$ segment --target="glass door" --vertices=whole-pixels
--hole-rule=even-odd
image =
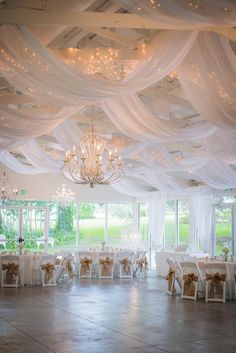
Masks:
[[[21,209],[21,235],[25,242],[24,248],[32,251],[45,250],[47,251],[47,247],[54,244],[48,244],[48,239],[46,236],[47,232],[46,231],[46,208],[27,207]]]
[[[0,251],[7,250],[7,251],[11,251],[16,250],[17,246],[17,242],[18,236],[20,232],[20,209],[17,207],[0,207]]]

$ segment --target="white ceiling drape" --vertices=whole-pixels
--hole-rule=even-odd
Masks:
[[[206,0],[196,1],[174,0],[160,0],[156,1],[144,0],[113,0],[125,8],[130,12],[156,20],[164,28],[170,24],[173,28],[177,28],[194,24],[199,27],[217,24],[218,25],[235,26],[236,20],[236,4],[234,0]]]

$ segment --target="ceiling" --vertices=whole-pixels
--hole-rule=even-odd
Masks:
[[[144,56],[146,48],[160,29],[157,24],[146,18],[139,18],[135,15],[126,19],[127,11],[120,6],[118,2],[107,0],[70,1],[62,0],[53,1],[39,0],[11,0],[1,1],[0,2],[0,23],[25,23],[38,39],[64,61],[76,66],[86,73],[100,76],[102,75],[111,79],[120,79],[133,69],[137,60]],[[137,93],[141,99],[154,115],[166,121],[178,121],[184,124],[201,120],[202,118],[187,99],[180,85],[177,77],[171,75],[154,85]],[[104,137],[108,139],[116,138],[121,147],[129,145],[133,142],[132,138],[122,133],[105,114],[98,103],[94,108],[90,104],[78,114],[73,115],[72,119],[84,131],[91,123],[91,116],[95,125],[101,128]],[[15,90],[2,76],[0,82],[0,103],[11,107],[28,115],[39,115],[43,112],[51,112],[56,111],[57,107],[36,100],[29,96],[25,96]],[[176,160],[193,156],[197,154],[204,156],[207,152],[204,146],[198,141],[177,141],[163,144]],[[51,132],[36,138],[41,147],[55,159],[62,160],[65,152],[62,147],[53,136]],[[193,180],[202,181],[192,171],[175,171],[168,172],[179,184],[193,186]],[[124,162],[131,168],[137,165],[145,165],[145,160],[140,160],[138,155],[134,154]],[[116,58],[113,62],[113,67],[108,64],[99,66],[99,61],[95,58],[101,56],[99,50],[106,56]],[[21,152],[19,148],[15,148],[10,151],[20,162],[27,164],[31,164]],[[236,156],[229,156],[223,151],[218,151],[225,162],[236,167]],[[119,67],[119,60],[126,60],[127,64],[124,72],[124,67]],[[229,36],[234,49],[234,36],[230,31]],[[142,180],[136,181],[147,186],[151,186],[149,182]],[[135,177],[130,177],[133,182]]]

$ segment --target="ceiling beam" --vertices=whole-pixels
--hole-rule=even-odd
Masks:
[[[189,101],[183,98],[178,97],[172,94],[167,93],[167,91],[163,89],[157,88],[148,88],[144,90],[140,93],[143,95],[149,96],[153,98],[157,98],[168,102],[168,103],[172,104],[188,109],[195,110],[192,105]]]
[[[75,28],[71,28],[69,32],[62,32],[56,37],[47,45],[50,47],[77,47],[77,45],[79,41],[87,36],[89,32],[77,27]],[[104,9],[103,13],[108,13],[106,12],[112,13],[116,12],[120,7],[120,5],[118,4],[112,3],[105,9]]]
[[[137,41],[120,34],[107,29],[101,28],[97,28],[94,27],[90,28],[90,32],[94,33],[105,38],[118,43],[123,47],[129,47],[133,49],[138,47],[138,43]]]
[[[133,14],[89,12],[79,12],[67,10],[58,10],[54,9],[50,11],[46,10],[38,11],[39,10],[19,9],[0,9],[0,24],[5,24],[44,25],[64,25],[85,28],[103,27],[114,28],[139,28],[162,29],[172,29],[176,30],[176,26],[170,23],[165,24],[143,17]],[[196,26],[190,24],[177,27],[180,31],[182,29],[189,30],[196,29]],[[210,28],[212,27],[203,27],[203,29]]]

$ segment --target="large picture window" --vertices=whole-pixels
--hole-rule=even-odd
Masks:
[[[190,219],[189,208],[187,200],[169,200],[166,205],[165,226],[165,240],[164,242],[166,251],[175,250],[176,247],[180,245],[187,249],[189,243],[190,233]]]

